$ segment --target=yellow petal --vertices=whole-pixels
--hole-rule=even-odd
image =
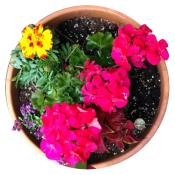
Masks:
[[[36,52],[37,52],[38,57],[42,59],[46,57],[47,57],[47,53],[45,49],[43,48],[37,48]]]
[[[22,33],[23,37],[28,37],[29,35],[33,35],[33,30],[28,26],[26,27],[22,30]]]
[[[43,40],[51,40],[53,36],[52,31],[50,29],[46,29],[43,33]]]

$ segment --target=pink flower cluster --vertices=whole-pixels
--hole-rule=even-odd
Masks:
[[[94,141],[96,137],[97,139],[101,131],[101,126],[98,121],[95,110],[91,108],[86,108],[78,104],[70,105],[66,103],[58,104],[60,103],[55,103],[50,110],[50,108],[45,106],[46,112],[42,116],[43,125],[41,129],[44,138],[41,142],[40,146],[42,151],[46,154],[47,158],[58,161],[58,160],[65,161],[71,164],[75,164],[80,160],[83,164],[89,157],[91,152],[97,151],[98,140]]]
[[[130,84],[131,86],[130,80],[128,77],[126,69],[120,68],[111,67],[107,68],[102,68],[98,65],[96,65],[94,61],[90,63],[89,59],[85,64],[85,68],[84,69],[79,76],[81,77],[81,79],[85,76],[86,81],[85,85],[81,88],[81,93],[85,95],[84,99],[84,103],[85,103],[90,106],[90,103],[94,103],[95,105],[100,106],[103,111],[108,112],[116,112],[116,107],[121,108],[125,107],[125,106],[128,102],[129,92]]]
[[[143,64],[143,62],[146,58],[150,64],[154,65],[158,64],[161,60],[161,56],[165,61],[169,58],[169,54],[167,50],[168,45],[166,41],[163,39],[158,42],[155,35],[151,34],[152,30],[148,28],[145,24],[143,25],[138,29],[133,28],[133,26],[129,24],[122,28],[119,28],[119,36],[114,40],[113,45],[114,45],[112,49],[111,55],[117,65],[122,67],[128,71],[132,70],[131,69],[131,66],[129,62],[130,60],[136,67],[141,68],[141,67],[146,68],[146,65]]]

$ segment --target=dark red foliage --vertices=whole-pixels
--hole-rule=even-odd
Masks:
[[[113,143],[117,146],[119,150],[123,150],[124,148],[124,143],[129,144],[137,143],[137,142],[141,141],[141,139],[135,138],[132,136],[132,132],[134,129],[135,128],[134,123],[129,120],[127,120],[128,118],[127,114],[124,109],[118,109],[117,112],[109,113],[105,112],[100,109],[100,107],[95,107],[97,113],[97,117],[102,127],[101,135],[102,137],[100,138],[107,138],[107,143]],[[100,152],[105,152],[106,150],[106,148],[103,143],[101,147],[99,143],[100,149],[99,147]]]

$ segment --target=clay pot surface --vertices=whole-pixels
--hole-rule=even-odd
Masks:
[[[73,7],[65,9],[55,12],[39,21],[37,24],[47,25],[50,27],[55,27],[60,23],[66,20],[76,17],[88,16],[93,17],[99,17],[109,21],[121,27],[127,24],[131,24],[137,28],[141,25],[129,17],[117,11],[108,8],[96,6],[76,6],[78,7]],[[162,60],[160,64],[157,66],[160,74],[161,82],[161,95],[158,109],[157,114],[153,122],[155,124],[144,133],[144,139],[139,143],[134,145],[130,145],[128,149],[123,153],[115,157],[111,158],[99,163],[92,164],[93,167],[97,168],[101,168],[113,165],[123,161],[130,157],[136,153],[144,147],[150,140],[156,132],[160,125],[163,119],[167,106],[169,94],[169,80],[167,68],[164,60]],[[8,67],[6,78],[6,95],[7,103],[12,120],[15,120],[20,115],[19,94],[19,89],[15,88],[15,83],[11,81],[14,76],[19,72],[10,65]],[[43,152],[40,150],[39,143],[34,137],[35,136],[30,135],[29,131],[23,128],[20,132],[23,137],[36,151],[45,156]]]

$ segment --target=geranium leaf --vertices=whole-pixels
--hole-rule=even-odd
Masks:
[[[87,161],[84,162],[84,165],[80,160],[75,166],[76,169],[87,169]]]
[[[70,85],[71,79],[71,74],[67,73],[69,72],[64,72],[62,76],[60,73],[57,77],[57,79],[58,83],[57,81],[58,88],[66,88]]]
[[[34,107],[41,111],[44,107],[43,105],[44,103],[44,97],[41,91],[42,90],[37,89],[32,95],[31,100],[33,107]]]
[[[101,123],[100,126],[101,124],[102,129],[101,134],[114,133],[114,132],[110,127],[106,125]]]
[[[99,49],[100,50],[104,48],[107,49],[111,49],[112,47],[114,38],[113,38],[111,33],[109,32],[107,32],[104,34],[100,32],[97,33],[93,35],[88,37],[87,40],[86,48],[88,51],[96,49]]]
[[[111,56],[111,50],[109,49],[110,50],[106,49],[101,49],[103,50],[99,50],[95,51],[95,55],[90,57],[92,62],[94,59],[96,63],[103,67],[110,67],[115,65],[113,58]]]

